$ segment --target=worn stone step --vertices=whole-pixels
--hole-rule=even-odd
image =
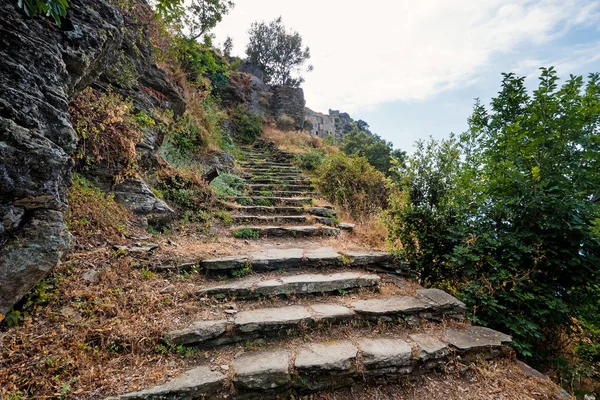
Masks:
[[[275,197],[302,197],[317,196],[318,194],[317,192],[305,191],[263,191],[251,190],[247,193],[249,196],[256,195],[267,195]]]
[[[312,185],[304,184],[299,185],[295,184],[283,184],[279,183],[275,184],[250,184],[244,183],[243,186],[249,190],[256,191],[265,191],[263,190],[272,191],[280,190],[301,191],[312,191],[313,189]]]
[[[244,169],[246,173],[247,172],[255,174],[266,173],[271,173],[275,172],[280,173],[301,173],[302,171],[295,167],[291,166],[280,166],[278,167],[265,168],[263,167],[248,167]]]
[[[233,227],[234,236],[242,230],[252,230],[257,236],[262,238],[267,237],[296,237],[319,236],[335,236],[339,235],[340,231],[338,228],[324,226],[304,225],[297,226],[241,226]]]
[[[292,179],[294,180],[299,179],[308,179],[305,177],[300,173],[279,173],[275,172],[273,173],[268,173],[250,174],[251,179],[257,178],[258,179],[283,179],[281,180]]]
[[[302,223],[307,222],[307,217],[303,215],[276,215],[272,216],[256,215],[232,215],[231,217],[235,223],[250,223],[248,222],[256,223]]]
[[[261,279],[261,277],[250,277],[226,284],[203,289],[198,292],[198,296],[208,296],[221,299],[226,298],[247,299],[276,296],[289,295],[299,296],[304,295],[332,293],[340,293],[361,288],[377,289],[381,279],[378,275],[354,271],[329,274],[305,274],[281,277],[273,279]]]
[[[227,204],[227,208],[232,211],[236,211],[246,215],[302,215],[306,213],[305,207],[283,206],[245,206],[234,204]]]
[[[265,168],[276,167],[293,167],[294,165],[290,163],[283,162],[265,161],[251,160],[249,161],[241,161],[239,162],[240,166],[245,167],[261,167]]]
[[[253,271],[265,271],[306,267],[330,267],[334,266],[371,267],[379,267],[389,269],[399,268],[399,264],[395,260],[391,254],[385,252],[369,251],[351,251],[337,252],[335,249],[328,247],[313,249],[291,248],[269,248],[247,254],[201,260],[199,265],[202,270],[212,274],[226,274],[250,266]]]
[[[305,178],[274,178],[270,177],[266,178],[260,177],[250,177],[247,181],[247,183],[264,184],[302,185],[310,185],[312,180]]]
[[[298,348],[278,348],[248,353],[230,360],[227,369],[232,371],[233,397],[238,399],[285,398],[293,392],[301,395],[353,386],[357,384],[388,384],[398,382],[412,376],[420,376],[431,372],[443,365],[448,364],[458,357],[462,360],[491,359],[511,354],[507,346],[512,340],[510,336],[483,327],[468,327],[460,330],[447,329],[439,335],[413,334],[404,339],[393,337],[359,337],[355,339],[306,344]],[[148,390],[115,397],[109,400],[123,399],[132,400],[199,398],[203,395],[208,398],[219,397],[218,392],[227,380],[226,375],[205,365],[196,368],[164,384]]]
[[[165,341],[174,345],[187,345],[216,346],[261,338],[270,338],[286,335],[299,334],[302,329],[319,324],[340,324],[362,319],[381,321],[406,323],[407,320],[416,322],[420,319],[438,321],[444,318],[463,318],[466,306],[457,299],[438,289],[422,289],[417,291],[415,296],[403,296],[399,295],[382,298],[356,301],[348,307],[331,304],[315,304],[307,306],[293,306],[258,309],[238,312],[232,319],[204,320],[196,322],[185,328],[166,333],[164,337]]]
[[[235,202],[242,205],[251,205],[274,206],[300,206],[310,204],[312,203],[313,199],[309,197],[278,197],[256,196],[232,196],[225,199]]]

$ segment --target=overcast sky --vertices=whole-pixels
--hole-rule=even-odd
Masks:
[[[236,6],[215,30],[217,43],[222,43],[228,35],[234,39],[233,55],[244,56],[250,24],[258,20],[269,21],[281,15],[285,25],[299,32],[311,52],[314,71],[306,74],[304,87],[307,106],[314,110],[327,113],[330,108],[349,112],[354,119],[363,119],[369,123],[372,130],[393,143],[395,147],[410,151],[415,140],[431,136],[442,138],[451,133],[464,131],[475,97],[487,102],[498,91],[502,72],[514,72],[527,77],[530,87],[536,84],[537,68],[554,65],[562,76],[600,71],[600,0],[374,0],[368,1],[360,0],[236,0]]]

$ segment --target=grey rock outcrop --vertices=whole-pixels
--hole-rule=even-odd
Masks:
[[[121,15],[103,0],[88,2],[74,0],[70,1],[68,31],[51,26],[47,21],[26,19],[15,1],[5,1],[0,4],[0,57],[3,61],[0,65],[0,216],[2,227],[0,235],[0,313],[5,314],[30,288],[56,265],[71,241],[63,220],[63,212],[67,209],[66,192],[71,183],[71,153],[75,150],[77,140],[67,112],[68,105],[75,95],[94,81],[121,45],[123,21]]]

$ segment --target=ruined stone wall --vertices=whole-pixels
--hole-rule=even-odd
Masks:
[[[310,129],[311,135],[325,138],[330,135],[339,136],[335,125],[335,121],[333,117],[329,115],[313,111],[309,108],[305,108],[305,119],[310,122]]]
[[[293,118],[296,124],[296,129],[302,129],[304,121],[305,102],[303,90],[302,88],[287,86],[272,86],[271,89],[273,93],[271,100],[271,108],[274,115],[277,118],[284,114]]]

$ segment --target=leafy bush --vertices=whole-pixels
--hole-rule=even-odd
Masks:
[[[235,238],[250,239],[258,239],[260,235],[259,231],[256,230],[251,228],[242,228],[234,230],[233,234]]]
[[[122,182],[126,177],[135,175],[137,167],[137,158],[136,145],[141,139],[141,133],[138,128],[136,118],[132,115],[133,106],[130,101],[124,101],[121,96],[111,90],[104,93],[88,88],[81,93],[73,102],[70,108],[71,120],[79,138],[78,149],[75,157],[80,170],[99,166],[106,167],[116,172],[115,183]]]
[[[258,115],[252,114],[246,106],[240,104],[233,112],[231,116],[235,138],[240,142],[244,144],[251,144],[255,142],[257,138],[263,133],[262,122],[262,118]]]
[[[182,37],[177,40],[177,56],[181,66],[186,72],[191,81],[199,82],[200,77],[205,77],[209,79],[211,86],[211,91],[213,95],[218,95],[224,87],[228,86],[229,80],[229,64],[226,58],[218,54],[216,50],[198,43],[193,39],[187,39]]]
[[[539,86],[530,97],[524,85],[524,79],[505,73],[500,94],[493,99],[490,112],[477,103],[470,121],[470,130],[462,138],[467,166],[460,187],[467,193],[458,198],[465,209],[463,241],[453,252],[453,262],[464,271],[466,283],[461,289],[463,298],[472,309],[474,321],[512,333],[516,348],[520,354],[543,366],[564,351],[564,336],[577,331],[582,326],[577,322],[593,316],[597,323],[600,293],[596,284],[600,278],[600,243],[591,230],[592,223],[597,217],[598,205],[592,200],[600,185],[600,142],[597,129],[600,118],[600,74],[591,74],[586,86],[581,77],[572,77],[558,89],[556,72],[551,68],[542,70]]]
[[[416,151],[397,170],[400,182],[399,191],[390,195],[390,208],[386,214],[389,238],[397,247],[402,258],[410,265],[412,273],[419,277],[423,284],[434,284],[454,277],[448,258],[457,242],[456,232],[458,221],[457,212],[454,202],[455,191],[459,169],[459,150],[457,144],[452,140],[436,142],[432,139],[428,144],[420,141],[416,143]]]
[[[364,157],[348,156],[342,153],[329,156],[317,172],[317,187],[327,200],[334,202],[348,212],[355,218],[360,219],[368,218],[386,207],[389,193],[390,181],[380,172],[375,169]]]
[[[182,212],[189,211],[193,213],[200,213],[208,209],[214,205],[215,199],[214,193],[205,180],[198,175],[197,171],[191,168],[174,168],[163,168],[159,173],[156,185],[163,198]],[[188,212],[188,220],[190,215]]]
[[[221,174],[210,183],[210,185],[214,191],[218,196],[241,196],[242,194],[239,189],[245,181],[241,178],[235,175],[225,173]]]
[[[69,229],[75,236],[85,238],[95,237],[118,238],[125,234],[127,222],[133,215],[123,206],[115,202],[113,194],[105,194],[82,176],[78,174],[73,174],[73,184],[68,193],[67,197],[69,205],[69,209],[66,215],[66,221]]]
[[[303,170],[312,171],[316,170],[324,163],[325,159],[325,152],[321,149],[317,149],[304,153],[300,153],[296,154],[296,160],[298,164]]]
[[[344,135],[341,144],[340,149],[349,155],[357,155],[366,157],[369,162],[378,170],[386,175],[390,175],[390,169],[393,165],[392,161],[394,158],[401,161],[405,158],[405,153],[399,150],[393,150],[392,143],[384,140],[379,136],[371,132],[368,125],[363,121],[360,120],[353,126],[352,130]]]

